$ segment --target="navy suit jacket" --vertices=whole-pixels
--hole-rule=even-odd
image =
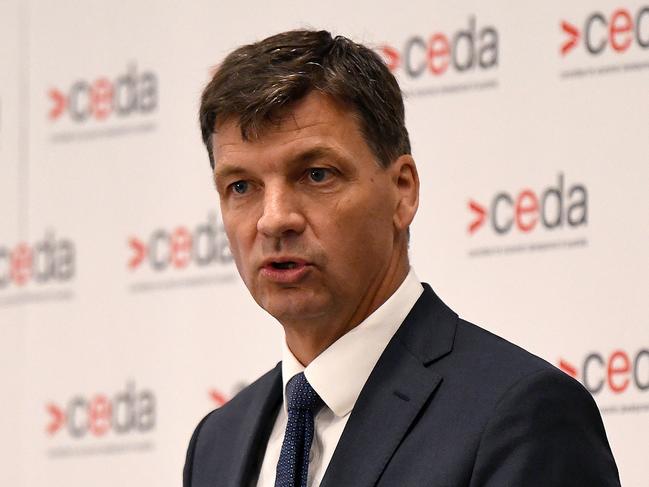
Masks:
[[[360,394],[322,481],[321,487],[490,487],[619,486],[619,477],[598,409],[589,393],[576,381],[538,357],[460,318],[439,299],[428,285],[424,284],[424,292],[385,349]],[[224,405],[206,416],[197,427],[190,441],[183,475],[184,487],[248,487],[257,477],[270,433],[282,400],[281,368],[279,364]]]

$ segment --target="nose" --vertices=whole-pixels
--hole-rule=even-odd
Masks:
[[[275,238],[284,238],[293,235],[301,234],[304,230],[306,225],[306,220],[304,216],[304,209],[301,205],[298,196],[290,186],[285,184],[276,184],[274,185],[267,185],[264,191],[263,212],[257,223],[257,228],[258,232],[268,237]]]

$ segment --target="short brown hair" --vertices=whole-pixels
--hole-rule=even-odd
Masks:
[[[203,91],[199,115],[203,141],[207,148],[211,165],[213,170],[212,137],[217,124],[236,116],[244,140],[259,137],[266,124],[275,120],[279,112],[305,96],[312,90],[318,90],[349,106],[358,118],[365,139],[381,165],[386,167],[400,155],[410,153],[410,144],[404,118],[404,104],[398,83],[379,56],[372,50],[341,36],[332,37],[328,31],[294,30],[275,35],[258,42],[240,47],[227,56]]]

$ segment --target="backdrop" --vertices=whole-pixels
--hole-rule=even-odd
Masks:
[[[0,1],[0,385],[2,393],[0,424],[0,484],[16,486],[178,486],[188,438],[201,417],[276,363],[280,356],[281,327],[257,308],[239,280],[228,250],[196,117],[200,92],[214,66],[234,47],[286,29],[307,26],[325,28],[371,45],[382,55],[399,80],[406,96],[407,121],[422,182],[422,203],[412,231],[411,256],[418,275],[464,317],[533,351],[577,378],[592,392],[600,408],[625,487],[648,485],[647,442],[649,431],[649,329],[647,320],[649,216],[649,4],[648,0],[524,1],[329,2],[107,1]]]

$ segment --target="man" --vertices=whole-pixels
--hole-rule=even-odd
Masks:
[[[427,284],[420,284],[408,262],[409,228],[418,206],[419,181],[404,122],[404,107],[397,82],[374,52],[343,37],[332,38],[328,32],[291,31],[237,49],[226,58],[203,93],[199,117],[221,203],[223,221],[238,271],[256,302],[282,324],[285,334],[282,362],[200,423],[190,441],[184,473],[184,487],[249,486],[395,487],[418,486],[619,486],[617,470],[595,402],[578,383],[537,357],[461,319],[440,301]]]

